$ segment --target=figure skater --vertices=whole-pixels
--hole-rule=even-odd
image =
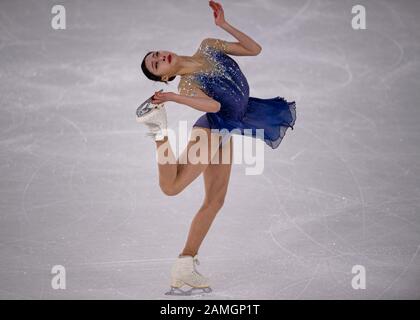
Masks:
[[[155,141],[157,150],[159,185],[164,194],[170,196],[177,195],[203,172],[205,196],[201,207],[193,218],[185,246],[173,265],[171,272],[171,293],[178,294],[174,291],[187,292],[179,288],[185,285],[191,287],[189,291],[199,287],[206,292],[211,291],[209,279],[198,272],[196,268],[198,250],[216,215],[223,205],[226,196],[231,170],[233,146],[231,134],[224,135],[211,129],[237,130],[233,133],[244,135],[244,129],[264,129],[264,136],[256,137],[264,140],[267,145],[274,149],[278,147],[288,128],[293,129],[296,118],[295,102],[288,102],[283,98],[278,97],[267,99],[249,97],[249,88],[247,80],[234,60],[229,56],[256,56],[262,51],[261,46],[252,39],[226,22],[222,5],[213,1],[208,2],[213,11],[215,24],[236,38],[239,42],[230,42],[213,38],[205,38],[193,56],[182,56],[169,51],[151,51],[145,55],[141,66],[144,73],[148,79],[167,83],[180,76],[178,87],[179,94],[171,92],[155,92],[151,102],[158,107],[136,119],[149,127],[149,134]],[[186,148],[177,161],[168,142],[166,112],[163,104],[170,101],[186,105],[206,113],[195,122]],[[193,148],[200,151],[202,147],[207,149],[206,161],[197,162],[189,158],[185,161],[179,161],[191,156],[189,151]],[[221,161],[221,157],[227,150],[228,160]],[[201,132],[207,133],[204,139],[192,138],[200,136]],[[159,161],[165,157],[171,161]],[[162,150],[167,150],[166,157]]]

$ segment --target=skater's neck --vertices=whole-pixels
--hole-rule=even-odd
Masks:
[[[187,75],[193,73],[199,69],[201,66],[202,68],[203,62],[196,56],[179,56],[177,75],[184,76],[182,75]]]

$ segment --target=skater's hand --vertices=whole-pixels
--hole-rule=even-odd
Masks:
[[[224,12],[221,4],[217,2],[211,0],[209,1],[209,5],[213,10],[213,14],[215,19],[215,23],[217,26],[221,26],[225,24],[226,22],[224,16]]]
[[[174,95],[174,93],[172,92],[155,92],[155,93],[152,99],[152,103],[155,104],[159,104],[164,103],[168,101],[173,101]]]

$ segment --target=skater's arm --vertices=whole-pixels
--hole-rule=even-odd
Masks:
[[[257,55],[261,52],[262,48],[260,45],[251,38],[231,25],[225,20],[223,7],[219,2],[209,1],[209,5],[214,11],[215,24],[223,29],[237,39],[240,42],[229,42],[221,40],[223,43],[224,51],[228,54],[240,56],[253,56]]]
[[[172,101],[176,102],[177,103],[187,105],[197,110],[205,112],[218,112],[220,109],[220,103],[217,101],[209,97],[197,96],[194,97],[177,94],[174,94]]]
[[[173,94],[172,101],[182,104],[187,105],[195,109],[206,112],[218,112],[220,109],[220,103],[210,97],[204,92],[201,89],[198,85],[187,79],[182,76],[178,86],[179,94]]]
[[[181,95],[173,92],[155,92],[155,93],[152,99],[152,104],[157,104],[164,103],[168,101],[172,101],[180,104],[184,104],[189,106],[200,111],[209,112],[217,112],[220,110],[221,104],[217,101],[208,96],[201,90],[193,85],[189,85],[190,90],[186,90],[185,87],[181,88],[180,91]]]
[[[262,48],[260,45],[248,36],[231,25],[227,22],[220,26],[220,27],[229,33],[236,38],[240,42],[229,42],[225,41],[226,45],[225,53],[238,56],[256,56],[261,52]]]

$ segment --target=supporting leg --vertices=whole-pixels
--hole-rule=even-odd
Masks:
[[[233,154],[233,145],[232,138],[230,138],[223,148],[221,147],[215,157],[219,157],[219,164],[212,163],[208,165],[203,174],[205,187],[205,198],[201,207],[193,219],[190,228],[188,236],[182,255],[186,255],[195,256],[198,252],[199,248],[211,225],[216,215],[222,207],[226,196],[228,187],[231,170]],[[227,159],[223,161],[222,156],[223,154],[228,155]]]

